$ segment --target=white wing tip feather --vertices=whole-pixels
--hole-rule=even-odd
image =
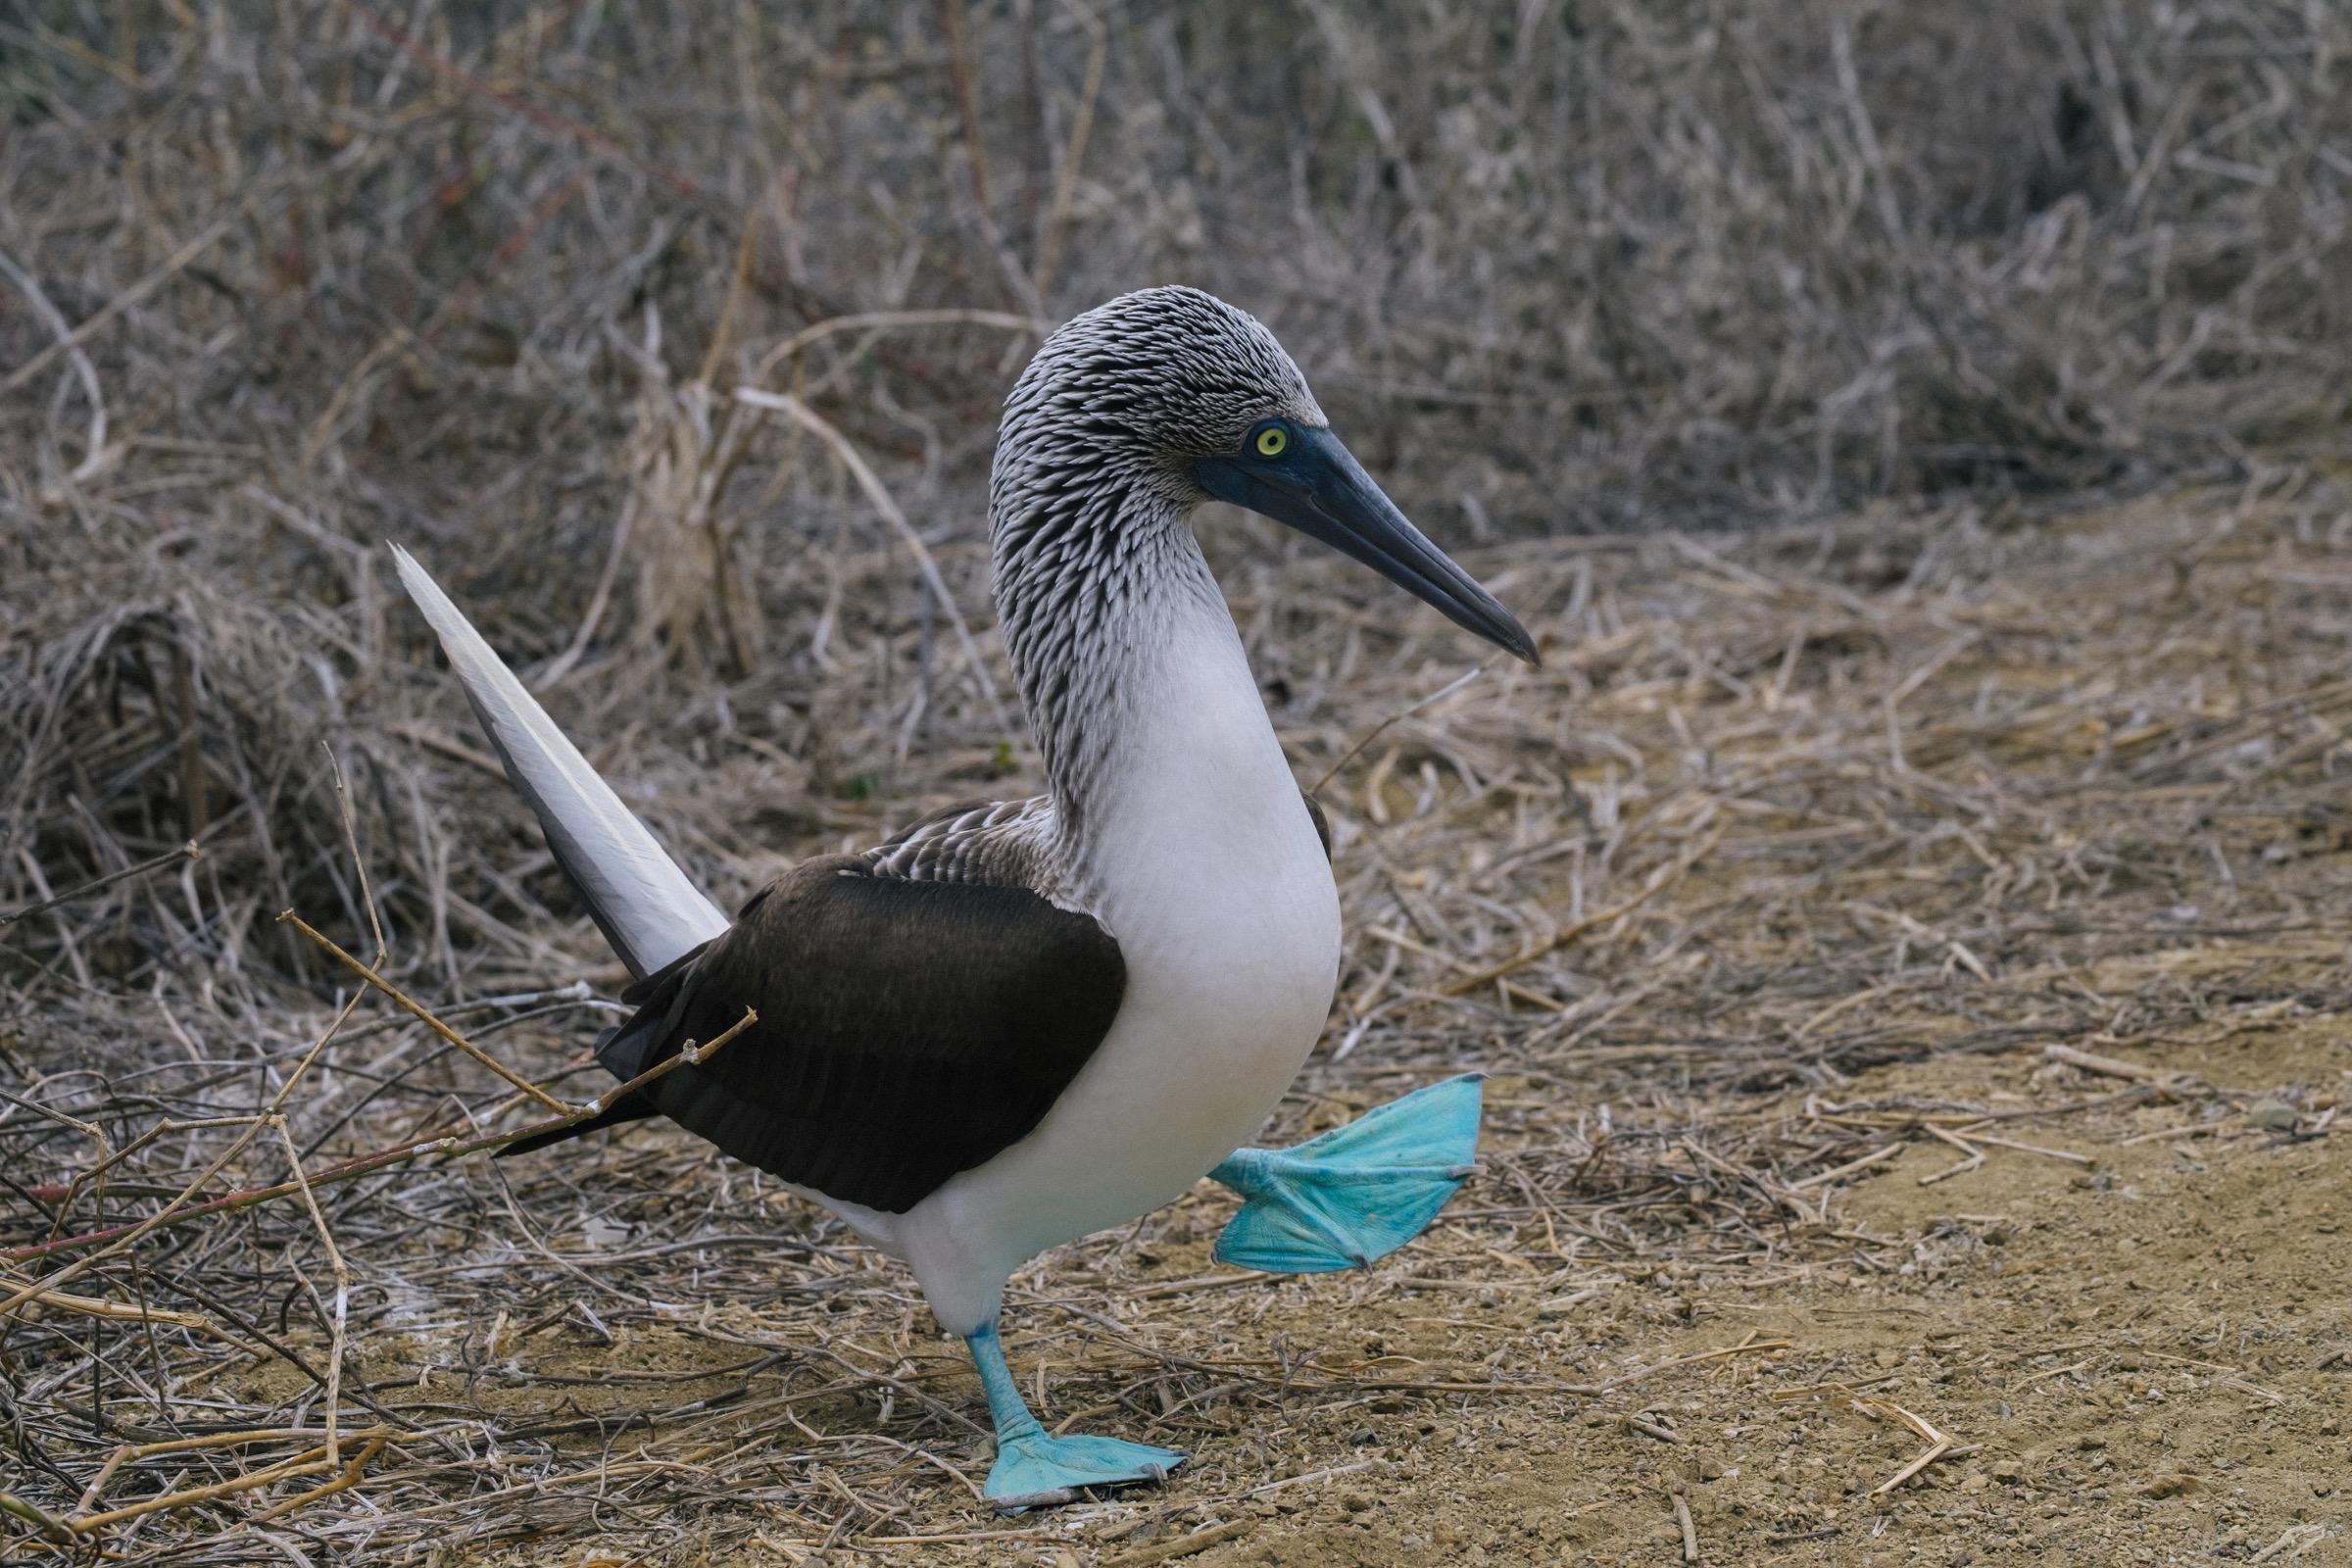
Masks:
[[[623,804],[421,565],[398,544],[389,545],[405,588],[435,632],[517,789],[531,805],[559,859],[576,882],[625,961],[642,973],[652,971],[724,931],[729,923]]]

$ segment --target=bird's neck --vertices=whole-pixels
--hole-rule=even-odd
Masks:
[[[1127,512],[1111,519],[1075,519],[1064,528],[997,529],[996,589],[1005,646],[1034,728],[1057,810],[1063,846],[1078,870],[1113,852],[1114,842],[1144,826],[1138,816],[1166,817],[1171,787],[1193,778],[1223,794],[1233,787],[1297,792],[1264,712],[1229,610],[1201,555],[1186,512],[1172,502],[1129,498]]]

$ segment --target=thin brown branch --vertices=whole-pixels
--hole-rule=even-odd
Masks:
[[[460,1034],[367,964],[340,948],[290,910],[281,911],[278,922],[290,925],[322,950],[451,1044],[511,1085],[562,1114],[569,1108]]]

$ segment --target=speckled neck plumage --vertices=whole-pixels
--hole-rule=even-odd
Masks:
[[[1011,556],[999,555],[1000,602],[1004,638],[1038,740],[1068,855],[1083,857],[1101,808],[1122,763],[1121,742],[1150,700],[1141,678],[1178,624],[1187,617],[1228,613],[1184,515],[1162,507],[1141,515],[1132,503],[1113,525],[1071,525],[1047,538],[1032,534],[1032,548]]]

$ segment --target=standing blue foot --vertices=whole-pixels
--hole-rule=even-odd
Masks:
[[[1480,1074],[1445,1080],[1373,1109],[1348,1124],[1288,1150],[1241,1149],[1208,1174],[1245,1196],[1246,1204],[1222,1232],[1212,1254],[1221,1262],[1277,1273],[1318,1272],[1364,1266],[1418,1235],[1473,1172],[1482,1097]]]
[[[1049,1435],[1026,1406],[1007,1367],[996,1328],[992,1325],[966,1338],[980,1375],[996,1428],[998,1456],[983,1490],[1000,1506],[1023,1507],[1070,1501],[1073,1489],[1138,1482],[1158,1482],[1187,1456],[1182,1452],[1105,1438]]]

